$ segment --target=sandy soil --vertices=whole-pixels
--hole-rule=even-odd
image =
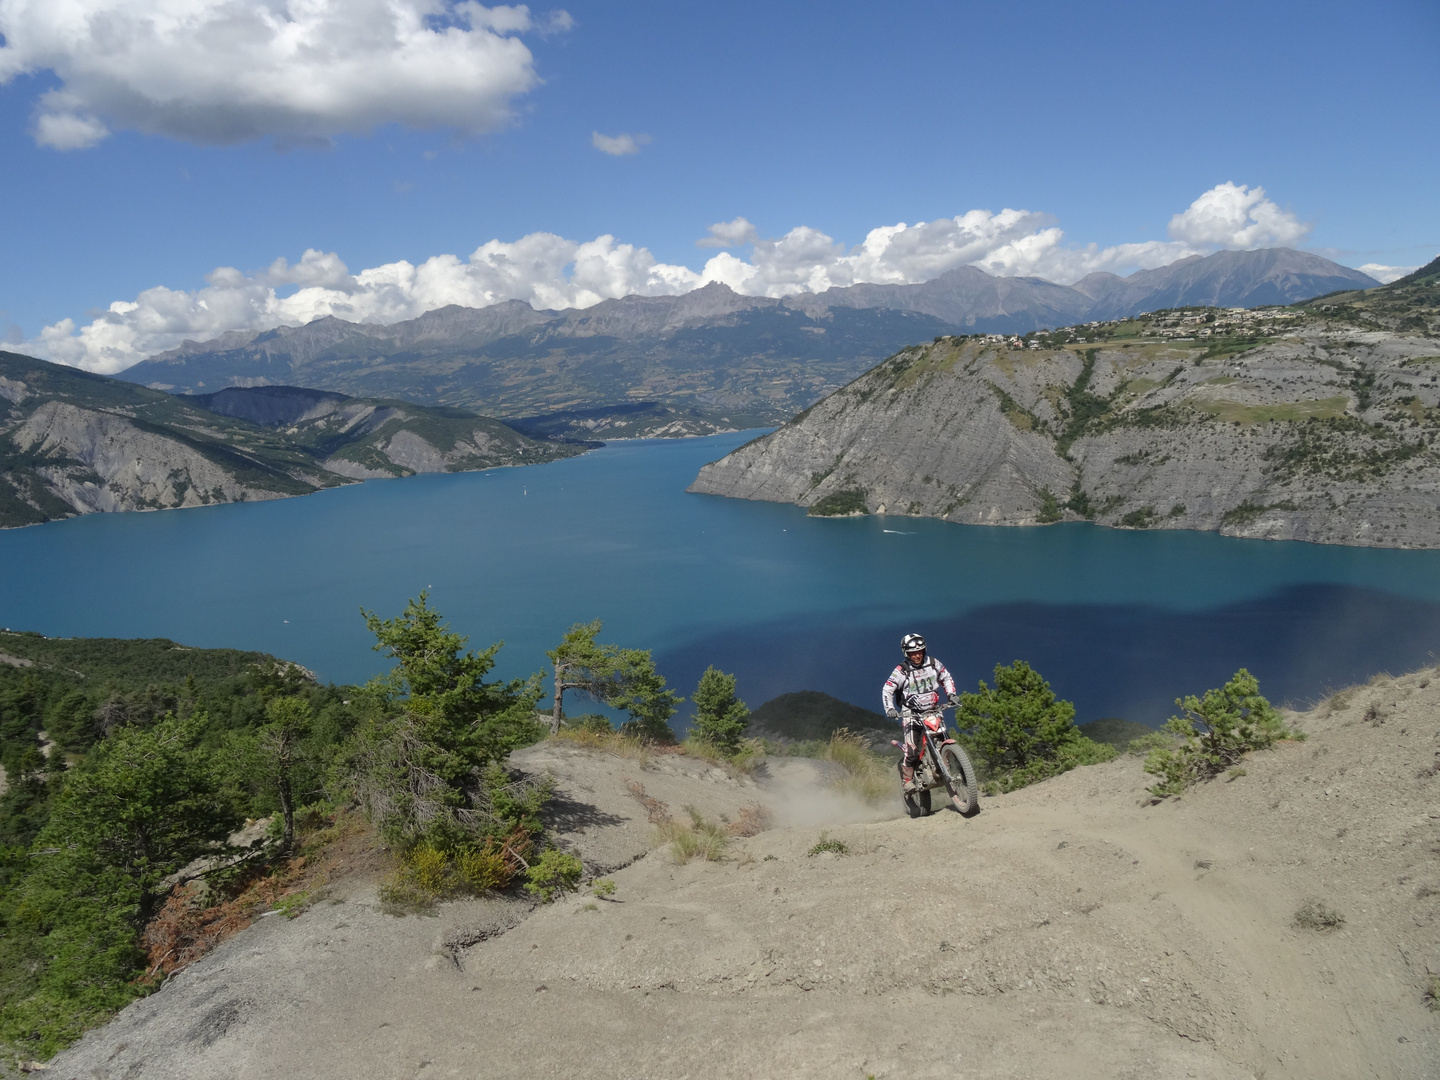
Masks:
[[[448,904],[432,919],[381,914],[371,886],[359,885],[293,920],[265,918],[56,1059],[51,1075],[67,1077],[806,1077],[1329,1078],[1440,1077],[1440,1014],[1426,1009],[1423,991],[1440,962],[1440,677],[1434,669],[1364,687],[1298,718],[1311,737],[1248,760],[1242,775],[1153,806],[1137,759],[1084,769],[1011,795],[986,799],[974,819],[946,811],[912,822],[895,806],[860,808],[828,792],[819,762],[772,761],[769,777],[738,779],[687,758],[659,757],[645,770],[632,761],[542,744],[517,756],[517,764],[561,779],[556,823],[566,843],[619,885],[611,903],[583,895],[535,910],[510,899]],[[629,781],[657,800],[732,817],[758,799],[777,810],[777,828],[735,843],[726,862],[679,865],[661,848]],[[1294,913],[1312,899],[1343,914],[1344,926],[1326,932],[1296,928]],[[823,831],[849,846],[846,854],[808,855]]]

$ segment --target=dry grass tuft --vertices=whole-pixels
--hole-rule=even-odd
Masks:
[[[1318,704],[1317,708],[1324,706],[1327,715],[1342,711],[1348,708],[1356,692],[1356,687],[1349,687],[1332,693]]]
[[[1346,921],[1344,916],[1337,911],[1326,907],[1318,900],[1309,900],[1293,916],[1293,925],[1298,929],[1321,931],[1331,931],[1343,927]]]
[[[703,760],[723,768],[732,776],[751,774],[764,761],[766,752],[764,739],[749,739],[743,740],[738,751],[731,754],[692,734],[679,746],[686,756]]]
[[[643,785],[627,778],[625,782],[631,796],[635,799],[646,809],[648,821],[652,824],[663,825],[671,820],[668,805],[662,801],[654,798],[647,794]]]
[[[735,821],[728,824],[728,830],[732,836],[744,838],[754,836],[769,829],[773,823],[773,813],[759,802],[741,808]]]
[[[693,805],[685,808],[690,819],[688,823],[669,819],[658,826],[657,834],[663,841],[671,843],[672,855],[677,863],[683,864],[695,858],[715,862],[722,860],[731,837],[724,824],[705,819]]]
[[[548,738],[594,751],[636,760],[642,768],[648,767],[651,761],[653,746],[641,738],[615,731],[604,731],[583,727],[564,728]]]
[[[875,804],[892,795],[898,786],[893,765],[872,751],[862,736],[841,728],[834,732],[830,741],[820,756],[841,766],[845,774],[834,783],[834,787],[842,792],[856,795],[868,803]]]

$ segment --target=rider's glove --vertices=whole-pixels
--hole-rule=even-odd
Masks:
[[[899,718],[899,712],[893,707],[886,708],[886,716],[893,721],[898,720]]]

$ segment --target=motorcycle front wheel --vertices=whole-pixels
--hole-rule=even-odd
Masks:
[[[951,779],[947,785],[952,802],[961,814],[967,816],[973,815],[978,809],[978,785],[975,771],[965,750],[957,744],[951,743],[942,747],[941,754],[943,764]]]
[[[902,780],[902,796],[908,815],[912,818],[916,818],[929,815],[932,811],[931,794],[929,789],[920,788],[912,792],[904,792]]]

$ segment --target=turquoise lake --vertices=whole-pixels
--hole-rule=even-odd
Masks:
[[[999,663],[1025,658],[1077,705],[1080,722],[1111,714],[1154,724],[1165,718],[1176,696],[1218,685],[1240,666],[1250,667],[1271,699],[1304,702],[1383,669],[1398,672],[1432,663],[1440,645],[1440,551],[1413,552],[1229,539],[1200,532],[1111,530],[1080,523],[1027,529],[973,527],[897,517],[814,520],[797,507],[685,494],[698,469],[755,433],[694,440],[624,442],[552,465],[364,483],[301,498],[165,512],[99,515],[0,533],[0,625],[58,636],[167,637],[188,645],[258,649],[305,664],[325,680],[359,682],[387,666],[360,619],[361,607],[391,616],[421,590],[475,648],[503,639],[498,671],[517,676],[544,667],[544,653],[571,622],[602,618],[605,640],[653,650],[664,674],[686,695],[707,663],[738,674],[740,692],[753,706],[783,691],[815,688],[875,709],[902,632],[919,629],[967,689]]]

